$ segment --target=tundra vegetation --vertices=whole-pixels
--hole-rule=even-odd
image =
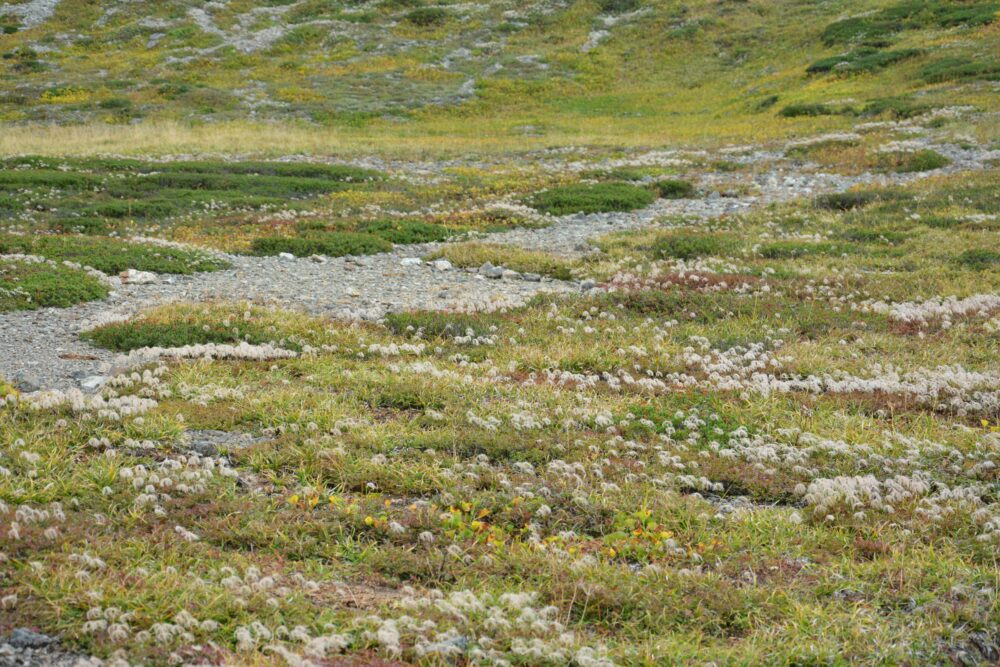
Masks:
[[[986,0],[792,1],[561,0],[465,3],[412,0],[235,0],[206,4],[61,1],[0,4],[0,319],[115,299],[129,270],[180,281],[231,270],[239,261],[335,264],[415,245],[408,260],[450,271],[496,270],[564,287],[514,306],[444,311],[426,303],[373,319],[339,319],[245,297],[159,304],[95,323],[78,334],[95,352],[120,354],[121,369],[95,390],[33,388],[0,376],[0,645],[14,629],[31,628],[57,640],[60,650],[116,664],[316,665],[989,664],[1000,657],[1000,126],[997,122],[1000,4]],[[531,234],[577,224],[594,229],[585,248],[530,244]],[[786,183],[798,173],[826,184],[813,193]]]

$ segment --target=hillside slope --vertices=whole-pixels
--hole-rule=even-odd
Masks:
[[[858,116],[905,116],[938,106],[965,104],[992,111],[1000,78],[1000,3],[993,1],[888,0],[884,2],[776,0],[551,0],[427,3],[422,0],[248,0],[91,3],[85,0],[17,0],[0,5],[0,121],[8,123],[106,123],[124,125],[145,121],[295,121],[349,132],[460,136],[509,135],[529,139],[560,135],[583,142],[633,138],[640,141],[758,138],[849,125]]]

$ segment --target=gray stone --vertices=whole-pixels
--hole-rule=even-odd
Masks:
[[[16,648],[38,648],[47,646],[55,642],[55,639],[45,634],[39,633],[27,628],[21,627],[12,631],[4,642]]]
[[[80,385],[82,390],[89,392],[93,392],[100,388],[107,380],[106,376],[92,375],[81,380]]]
[[[21,371],[13,375],[11,379],[16,388],[23,393],[29,393],[38,391],[42,388],[40,379],[34,374],[28,371]]]
[[[182,439],[182,446],[202,456],[216,457],[224,450],[234,450],[243,449],[252,445],[268,441],[267,437],[255,437],[246,433],[215,430],[187,430]]]
[[[532,282],[541,282],[541,275],[534,273],[525,273],[521,276],[525,281]]]
[[[503,275],[503,270],[501,267],[497,267],[488,262],[480,266],[478,270],[479,274],[487,278],[494,279],[500,279]]]

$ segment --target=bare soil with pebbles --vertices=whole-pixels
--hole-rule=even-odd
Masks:
[[[468,310],[520,305],[539,292],[578,290],[587,285],[544,279],[538,283],[520,277],[491,279],[472,270],[439,267],[416,260],[438,245],[398,246],[393,252],[370,256],[320,260],[271,257],[225,256],[233,264],[229,270],[186,276],[160,276],[154,284],[124,284],[105,300],[63,309],[46,309],[0,314],[0,373],[26,390],[75,387],[96,388],[105,377],[121,370],[118,354],[92,347],[78,338],[78,331],[110,318],[126,316],[147,307],[168,302],[247,299],[334,317],[376,319],[388,312],[412,309]],[[1000,152],[923,143],[953,160],[945,169],[917,174],[864,174],[849,176],[821,172],[807,165],[794,166],[774,154],[748,151],[736,158],[769,164],[769,169],[743,174],[703,174],[698,180],[700,199],[660,200],[645,209],[631,212],[564,216],[542,229],[520,229],[490,236],[487,240],[573,256],[589,250],[588,240],[603,233],[649,226],[670,215],[709,219],[772,203],[846,190],[856,185],[898,185],[931,175],[982,168],[1000,157]],[[633,156],[631,163],[661,162],[673,159],[671,151]],[[553,168],[575,169],[574,155],[548,155]],[[412,165],[415,179],[432,178],[434,170],[427,162]],[[589,161],[590,168],[616,164]],[[405,164],[392,164],[405,173]]]

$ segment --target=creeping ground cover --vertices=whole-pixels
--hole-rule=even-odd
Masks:
[[[0,632],[28,626],[60,638],[62,649],[135,664],[441,665],[858,664],[987,664],[997,654],[1000,424],[1000,268],[989,254],[999,235],[995,170],[773,205],[708,221],[665,216],[650,227],[597,237],[597,251],[570,258],[494,244],[447,245],[440,258],[570,273],[592,281],[583,291],[539,296],[522,307],[461,313],[411,309],[368,322],[337,321],[239,301],[167,305],[96,326],[83,334],[92,344],[126,354],[135,366],[91,395],[72,390],[20,394],[0,382],[0,601]]]

